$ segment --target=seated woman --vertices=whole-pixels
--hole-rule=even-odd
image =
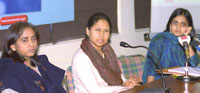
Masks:
[[[194,40],[195,31],[194,29],[192,17],[190,13],[187,9],[179,8],[172,13],[168,21],[166,28],[166,30],[164,30],[164,32],[158,34],[154,37],[153,38],[150,43],[149,48],[153,51],[155,55],[158,59],[162,67],[162,69],[167,68],[180,66],[184,66],[186,61],[186,56],[184,50],[184,48],[180,45],[178,41],[178,37],[183,36],[183,35],[188,36],[188,34],[191,38],[191,40]],[[146,83],[151,82],[155,80],[160,79],[160,75],[154,71],[160,67],[156,67],[155,62],[155,60],[151,53],[148,51],[146,58],[145,67],[143,75],[143,83]],[[196,66],[198,63],[198,59],[196,54],[190,44],[189,46],[189,54],[191,58],[190,63],[191,66]]]
[[[109,44],[109,40],[111,32],[111,23],[109,17],[102,13],[94,13],[90,18],[87,25],[85,39],[82,40],[81,48],[76,52],[73,58],[72,65],[72,75],[74,80],[75,86],[75,92],[78,93],[86,93],[84,92],[91,93],[110,93],[122,91],[129,88],[130,88],[140,84],[137,83],[142,81],[135,78],[130,78],[130,79],[126,81],[120,70],[120,69],[117,63],[117,57],[115,53]]]
[[[4,48],[1,59],[0,60],[0,89],[1,93],[66,93],[66,92],[62,86],[61,83],[63,79],[65,71],[55,66],[50,63],[45,55],[37,56],[37,52],[39,44],[39,34],[35,27],[31,24],[27,22],[17,22],[19,23],[12,24],[8,31],[8,32],[4,46]]]

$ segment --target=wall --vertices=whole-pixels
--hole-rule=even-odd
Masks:
[[[120,41],[125,41],[132,45],[143,45],[148,46],[149,42],[145,42],[144,39],[143,35],[148,32],[148,30],[140,31],[135,31],[134,20],[134,0],[118,0],[118,25],[119,33],[117,34],[112,34],[111,41],[111,45],[115,51],[117,55],[118,56],[122,55],[126,55],[141,54],[146,55],[146,49],[138,48],[140,49],[127,49],[119,46]],[[39,50],[39,54],[46,54],[51,62],[57,66],[63,69],[67,69],[68,66],[71,65],[71,61],[74,53],[80,46],[82,38],[81,39],[77,39],[60,42],[54,45],[50,44],[42,45]]]
[[[143,35],[149,31],[147,30],[137,31],[135,30],[134,21],[134,0],[118,0],[118,25],[119,33],[115,34],[112,34],[111,41],[111,45],[115,51],[117,55],[117,56],[124,55],[128,55],[141,54],[146,55],[146,49],[126,49],[122,47],[119,46],[120,41],[125,41],[134,46],[135,45],[143,45],[148,46],[149,42],[145,42],[144,39]],[[74,53],[80,46],[82,38],[78,39],[77,39],[65,41],[54,44],[49,44],[41,45],[40,49],[39,50],[39,54],[46,54],[48,57],[51,63],[65,70],[70,64],[71,66],[71,61]]]

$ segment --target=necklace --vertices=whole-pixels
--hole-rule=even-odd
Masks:
[[[105,56],[103,52],[102,56],[104,60],[105,58]]]

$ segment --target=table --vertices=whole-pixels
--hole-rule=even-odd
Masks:
[[[170,88],[170,93],[200,93],[200,80],[196,81],[186,82],[180,81],[175,78],[171,76],[167,77],[166,76],[165,80],[167,88]],[[122,93],[138,93],[140,91],[144,90],[146,88],[160,88],[162,87],[162,83],[161,79],[157,80],[156,80],[150,83],[135,87],[131,89],[121,92]]]

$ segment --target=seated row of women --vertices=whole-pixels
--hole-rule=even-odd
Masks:
[[[145,65],[143,79],[138,78],[134,76],[127,79],[123,75],[117,62],[117,57],[114,51],[110,45],[111,29],[112,25],[110,20],[108,16],[102,13],[95,13],[90,17],[86,26],[85,33],[85,38],[83,39],[79,49],[77,51],[73,57],[72,62],[72,75],[74,80],[75,88],[75,93],[110,93],[123,91],[140,85],[139,83],[143,81],[143,84],[159,79],[161,77],[154,71],[159,68],[157,68],[154,62],[153,63],[154,59],[148,50]],[[43,55],[38,56],[37,53],[39,46],[40,41],[39,34],[37,30],[31,23],[25,22],[17,22],[9,27],[4,46],[4,48],[0,62],[0,90],[3,93],[46,93],[65,93],[65,90],[61,84],[65,73],[65,71],[53,65],[49,62],[47,57]],[[190,36],[194,40],[195,31],[193,26],[192,17],[190,13],[187,9],[179,8],[174,11],[170,17],[164,32],[158,34],[154,37],[150,43],[149,47],[158,58],[161,64],[162,68],[166,68],[178,66],[184,66],[186,59],[183,48],[178,42],[178,37],[183,35]],[[189,44],[189,54],[191,58],[190,66],[196,66],[198,62],[196,51]]]

